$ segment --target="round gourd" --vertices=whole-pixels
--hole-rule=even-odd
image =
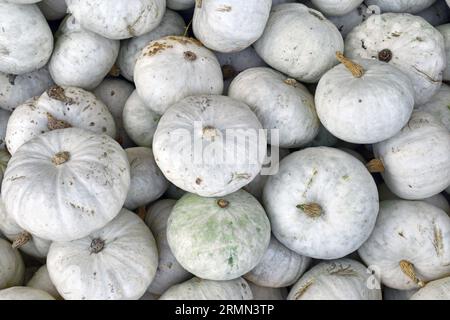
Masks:
[[[379,7],[384,12],[390,12],[411,13],[417,13],[427,8],[433,4],[437,0],[366,0],[365,2],[369,5],[375,5]]]
[[[381,172],[386,184],[392,192],[401,198],[411,200],[428,198],[442,191],[450,185],[450,132],[437,120],[430,114],[423,112],[415,111],[407,125],[394,137],[374,145],[373,149],[376,159],[369,162],[369,169],[373,172]]]
[[[255,114],[243,103],[227,97],[215,95],[206,95],[185,98],[171,107],[161,118],[153,140],[153,150],[156,162],[167,179],[183,190],[205,196],[223,196],[236,191],[250,182],[261,171],[263,158],[261,155],[265,155],[267,146],[265,135],[260,135],[261,125]],[[247,140],[251,140],[252,148],[248,146]]]
[[[129,148],[125,150],[127,154],[130,165],[130,169],[131,181],[129,190],[124,205],[128,209],[133,210],[139,207],[143,206],[156,200],[163,195],[168,187],[168,183],[155,162],[152,150],[150,148],[140,147],[136,147],[134,148]]]
[[[414,89],[408,76],[398,69],[388,64],[373,60],[364,59],[352,61],[344,57],[341,53],[337,53],[337,57],[341,64],[328,71],[319,81],[315,95],[315,102],[318,115],[322,124],[336,137],[345,141],[358,144],[371,144],[385,140],[397,134],[409,120],[414,106]]]
[[[8,74],[25,74],[39,69],[45,65],[51,56],[53,48],[53,35],[45,19],[37,5],[31,4],[26,5],[7,3],[3,1],[0,4],[0,30],[2,30],[0,38],[0,72]]]
[[[84,28],[110,39],[124,39],[139,36],[151,31],[159,25],[165,12],[166,0],[70,0],[66,0],[68,11],[76,17]]]
[[[450,277],[446,277],[441,279],[436,280],[429,283],[423,288],[422,288],[410,297],[410,300],[450,300]]]
[[[84,29],[80,25],[79,20],[72,15],[68,15],[61,24],[56,35],[55,49],[49,63],[49,70],[55,83],[61,86],[73,86],[91,90],[99,85],[112,68],[118,56],[120,45],[120,41],[111,40]]]
[[[393,289],[388,287],[384,287],[383,290],[383,300],[408,300],[418,291],[417,289],[405,290],[401,290]]]
[[[167,0],[167,7],[173,10],[184,10],[192,8],[195,4],[195,0]]]
[[[444,39],[446,56],[447,60],[447,64],[443,74],[443,80],[449,81],[450,79],[450,61],[449,63],[450,55],[450,23],[446,24],[444,24],[437,27],[437,30],[442,34]]]
[[[263,208],[253,196],[242,190],[240,190],[232,194],[219,198],[205,198],[192,194],[187,194],[177,201],[167,223],[167,237],[170,248],[178,261],[186,270],[203,279],[216,280],[228,280],[238,278],[253,269],[261,260],[268,247],[270,239],[270,224]]]
[[[244,276],[245,279],[255,284],[263,287],[278,288],[287,287],[295,283],[306,270],[310,263],[311,259],[307,257],[301,256],[285,247],[275,238],[271,237],[269,246],[262,259],[257,266]]]
[[[431,114],[439,121],[450,131],[450,86],[446,84],[442,84],[441,88],[439,90],[427,103],[420,105],[416,105],[415,109],[419,111],[423,111]]]
[[[323,16],[320,12],[297,3],[288,3],[273,7],[265,30],[262,36],[254,45],[255,50],[264,61],[275,69],[303,82],[317,82],[323,74],[337,63],[335,56],[336,51],[342,51],[344,47],[342,36],[334,25]]]
[[[163,114],[171,105],[184,98],[190,96],[204,94],[221,94],[223,90],[223,78],[219,62],[213,53],[204,47],[195,39],[183,37],[170,36],[150,42],[141,52],[135,67],[134,76],[137,91],[146,106],[159,114]],[[158,90],[148,90],[148,88],[158,88]]]
[[[265,27],[268,20],[272,4],[272,0],[248,0],[244,1],[238,0],[197,0],[192,24],[194,33],[197,39],[201,41],[205,46],[213,50],[221,52],[235,52],[243,50],[255,42],[263,33]]]
[[[66,1],[64,0],[41,0],[43,1],[39,1],[38,5],[40,9],[48,21],[49,20],[58,20],[62,18],[66,15],[67,9]]]
[[[25,268],[22,258],[18,250],[12,249],[11,243],[5,240],[0,238],[0,289],[8,288],[14,286],[21,285],[23,281],[24,276]]]
[[[288,300],[382,300],[380,285],[376,277],[369,272],[365,266],[358,262],[350,259],[340,259],[338,260],[322,262],[315,266],[303,275],[297,283],[292,288],[288,296]]]
[[[347,35],[345,43],[345,53],[351,59],[359,58],[376,59],[393,65],[409,76],[412,81],[415,92],[415,104],[422,104],[428,101],[439,89],[441,85],[442,76],[446,63],[443,37],[438,31],[421,17],[405,14],[387,13],[379,15],[372,15],[360,25],[356,27]]]
[[[170,215],[172,209],[176,202],[175,200],[165,199],[156,202],[148,209],[145,218],[145,222],[152,232],[155,237],[159,255],[159,262],[155,277],[147,291],[157,295],[161,295],[172,286],[185,281],[193,276],[181,266],[174,256],[168,244],[166,231],[167,227],[167,221]]]
[[[143,295],[154,277],[158,264],[158,253],[153,235],[142,220],[137,215],[123,208],[119,215],[104,227],[81,239],[70,242],[53,242],[47,259],[47,266],[50,277],[55,286],[64,299],[69,300],[137,300]]]
[[[449,22],[450,16],[450,12],[446,3],[445,0],[438,0],[431,6],[417,13],[416,15],[420,16],[430,23],[431,25],[436,26]]]
[[[7,289],[0,290],[0,300],[56,300],[51,295],[44,291],[37,289],[26,287],[15,286]]]
[[[38,269],[34,274],[32,278],[27,282],[27,287],[29,287],[41,290],[46,292],[56,299],[61,301],[62,297],[61,296],[51,281],[48,271],[47,267],[48,266],[44,265]]]
[[[125,200],[130,183],[130,171],[126,154],[116,141],[106,135],[98,135],[78,128],[68,128],[53,131],[43,134],[27,142],[16,152],[9,162],[2,185],[2,197],[7,211],[22,228],[39,237],[55,241],[70,241],[82,238],[105,225],[118,214]]]
[[[380,202],[380,213],[373,233],[358,251],[365,264],[369,266],[376,266],[382,283],[389,287],[404,290],[423,287],[427,281],[438,279],[450,272],[450,253],[448,249],[450,245],[450,217],[442,210],[422,201],[389,200]]]
[[[6,144],[9,152],[13,155],[23,144],[37,136],[49,131],[66,128],[73,127],[84,129],[97,134],[106,134],[112,137],[116,136],[116,128],[114,120],[107,107],[91,93],[79,88],[73,87],[64,87],[54,86],[49,89],[39,97],[28,101],[14,110],[9,120],[6,132]]]
[[[225,281],[214,281],[202,279],[194,277],[192,279],[177,285],[173,286],[164,293],[158,300],[252,300],[253,296],[252,292],[247,282],[241,278]]]
[[[341,16],[346,14],[357,8],[364,0],[311,0],[311,3],[321,12],[326,15],[335,16]]]
[[[282,160],[277,174],[269,177],[263,192],[263,201],[272,225],[272,230],[275,236],[283,245],[299,254],[319,259],[333,259],[342,257],[358,249],[364,241],[368,238],[374,227],[378,211],[378,193],[374,180],[361,162],[346,152],[336,149],[324,147],[317,147],[302,150],[291,154]]]
[[[252,68],[246,70],[238,75],[231,84],[228,93],[230,97],[245,103],[254,111],[264,128],[270,131],[274,130],[278,130],[278,138],[273,142],[268,135],[268,143],[274,145],[284,148],[295,148],[304,145],[314,139],[318,132],[319,128],[319,120],[317,116],[314,104],[314,98],[304,86],[295,80],[291,79],[276,71],[269,68]]]

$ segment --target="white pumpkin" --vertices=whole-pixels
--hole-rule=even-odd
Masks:
[[[357,8],[364,0],[311,0],[311,3],[321,12],[326,15],[335,16],[341,16],[346,14]]]
[[[118,214],[125,200],[130,183],[130,171],[127,157],[120,145],[107,135],[99,135],[77,128],[68,128],[53,131],[43,134],[27,142],[15,153],[9,162],[2,185],[2,197],[7,211],[22,228],[39,237],[55,241],[69,241],[82,238],[102,227]]]
[[[449,62],[450,56],[450,23],[446,24],[445,24],[438,26],[437,25],[437,30],[442,34],[444,39],[447,64],[445,70],[444,69],[443,80],[449,81],[450,79],[450,60]],[[433,98],[431,99],[434,99],[434,95]]]
[[[276,71],[269,68],[252,68],[246,70],[238,75],[231,84],[228,93],[230,97],[245,103],[254,111],[264,128],[270,131],[274,130],[278,130],[277,139],[273,142],[268,134],[268,144],[275,145],[284,148],[296,148],[306,144],[316,137],[319,129],[319,120],[316,113],[314,102],[314,98],[304,86],[295,80],[288,78],[284,75]]]
[[[428,283],[425,287],[418,290],[415,294],[410,297],[410,300],[450,300],[450,277],[444,277],[446,278],[439,279]]]
[[[81,239],[70,242],[53,242],[47,260],[47,266],[50,277],[55,286],[64,299],[69,300],[137,300],[143,295],[154,277],[158,263],[158,253],[153,235],[142,220],[137,215],[123,208],[119,215],[104,227]]]
[[[379,7],[384,12],[390,12],[411,13],[417,13],[427,8],[433,4],[437,0],[366,0],[365,2],[369,5],[375,5]]]
[[[133,81],[135,65],[140,53],[146,46],[149,42],[168,36],[179,36],[183,35],[186,27],[184,20],[178,13],[170,10],[166,10],[161,22],[156,28],[149,32],[138,37],[136,37],[122,41],[119,55],[117,63],[121,73],[126,79]]]
[[[351,30],[355,27],[360,24],[365,20],[372,14],[378,14],[381,12],[375,8],[369,8],[365,3],[361,3],[358,7],[347,13],[343,15],[337,16],[329,16],[327,17],[338,29],[343,37],[345,38]]]
[[[257,285],[265,287],[276,288],[288,287],[295,283],[306,270],[310,263],[311,259],[300,255],[290,250],[284,246],[272,236],[269,245],[269,246],[262,259],[255,268],[254,268],[248,273],[244,275],[245,279]]]
[[[52,53],[53,47],[53,35],[44,16],[35,4],[26,5],[7,3],[0,1],[0,29],[2,32],[0,39],[0,72],[8,74],[25,74],[42,68],[48,61]]]
[[[41,0],[43,1],[39,1],[38,5],[40,9],[48,21],[49,20],[57,20],[62,18],[66,15],[67,9],[67,5],[65,0]]]
[[[176,202],[175,200],[165,199],[156,202],[148,208],[145,218],[145,222],[152,232],[155,237],[159,255],[159,259],[158,268],[155,276],[147,291],[157,295],[161,295],[172,286],[185,281],[193,276],[183,268],[173,255],[168,243],[166,230],[167,228],[167,221],[170,215],[172,209]]]
[[[437,0],[433,5],[417,13],[416,15],[420,16],[429,22],[431,25],[436,26],[447,23],[449,21],[450,17],[450,12],[447,5],[445,0]]]
[[[255,50],[264,61],[275,69],[303,82],[317,82],[325,72],[338,63],[335,57],[336,51],[342,51],[344,47],[343,40],[341,35],[333,23],[326,19],[320,12],[297,3],[280,4],[273,8],[265,30],[262,36],[254,45]]]
[[[170,36],[158,40],[152,41],[142,50],[135,67],[134,76],[137,91],[146,106],[159,114],[163,114],[171,105],[184,98],[190,96],[204,94],[221,94],[223,90],[223,78],[219,62],[213,53],[204,47],[195,39],[183,37]],[[147,88],[158,88],[158,90],[150,90]]]
[[[288,292],[286,288],[272,288],[259,286],[250,282],[248,282],[248,284],[253,294],[253,300],[286,300],[286,298],[288,294]]]
[[[99,35],[84,29],[80,25],[79,20],[72,15],[68,15],[61,24],[56,35],[55,49],[49,63],[49,70],[55,83],[61,86],[72,86],[79,87],[90,90],[98,86],[106,75],[110,72],[118,56],[120,45],[119,41],[107,39]]]
[[[374,145],[373,150],[376,158],[375,162],[376,166],[373,172],[381,172],[386,184],[392,192],[401,198],[412,200],[428,198],[442,191],[450,185],[450,132],[437,120],[430,114],[423,112],[415,111],[407,125],[394,137]]]
[[[443,210],[422,201],[389,200],[380,202],[380,213],[374,230],[371,236],[357,251],[367,266],[374,266],[374,270],[378,272],[382,283],[392,288],[406,290],[424,286],[425,282],[440,278],[450,272],[450,218]]]
[[[192,8],[195,4],[195,0],[167,0],[167,7],[173,10],[184,10]]]
[[[358,249],[370,235],[375,224],[378,211],[378,194],[375,182],[363,164],[357,159],[345,152],[337,149],[322,147],[315,147],[302,150],[291,154],[281,161],[279,172],[275,175],[269,177],[263,192],[263,201],[272,225],[272,230],[275,236],[283,245],[299,254],[319,259],[331,259],[340,258]]]
[[[318,115],[322,124],[336,137],[345,141],[358,144],[370,144],[382,141],[392,137],[400,131],[409,120],[414,106],[414,89],[408,76],[398,69],[386,63],[373,60],[364,59],[352,61],[346,58],[339,52],[337,56],[342,63],[329,71],[319,80],[315,95],[315,103]]]
[[[6,169],[8,163],[11,156],[8,151],[4,149],[0,149],[0,186],[3,179],[4,173]]]
[[[167,237],[169,245],[178,262],[187,270],[193,274],[203,279],[216,280],[230,280],[241,276],[253,269],[261,260],[268,247],[270,239],[270,223],[263,208],[255,198],[245,191],[240,190],[232,194],[219,198],[205,198],[192,194],[187,194],[177,201],[167,223]]]
[[[11,243],[5,240],[0,238],[0,289],[8,288],[14,286],[21,285],[23,281],[25,269],[24,263],[20,254],[18,250],[11,248]]]
[[[116,136],[116,128],[114,120],[107,107],[91,93],[82,89],[74,87],[63,87],[55,86],[50,88],[39,97],[28,101],[14,110],[9,120],[6,132],[6,144],[9,152],[13,155],[26,142],[43,133],[53,130],[74,127],[84,129],[97,134],[106,134],[112,137]]]
[[[225,281],[214,281],[202,279],[194,277],[192,279],[177,285],[173,286],[164,293],[158,300],[252,300],[253,296],[252,292],[247,282],[241,278]]]
[[[345,53],[351,59],[360,58],[375,59],[392,64],[409,76],[412,81],[415,92],[415,103],[420,104],[425,103],[438,91],[441,85],[442,76],[446,63],[443,37],[438,31],[421,17],[405,14],[387,13],[379,15],[372,15],[360,25],[356,27],[347,35],[345,43]]]
[[[139,207],[143,206],[156,200],[162,196],[168,187],[168,183],[159,168],[157,167],[152,150],[150,148],[140,147],[133,148],[129,148],[125,150],[127,154],[130,165],[130,169],[131,181],[130,186],[124,205],[128,209],[133,210]]]
[[[261,134],[261,125],[255,114],[250,110],[248,106],[231,98],[217,95],[191,96],[173,105],[161,118],[154,136],[153,147],[156,162],[167,179],[183,190],[205,196],[223,196],[236,191],[250,182],[260,172],[267,147],[265,134]]]
[[[25,102],[32,97],[41,95],[48,88],[54,84],[47,67],[45,67],[35,71],[21,75],[16,75],[0,73],[0,108],[12,111],[18,106]]]
[[[38,269],[34,274],[32,278],[27,282],[27,287],[38,289],[46,292],[56,299],[61,301],[62,297],[61,296],[51,281],[48,271],[47,267],[48,266],[44,265]]]
[[[14,286],[16,287],[11,287],[7,289],[0,290],[0,300],[56,300],[51,295],[44,291],[37,289],[26,287]]]
[[[315,266],[303,275],[297,283],[292,287],[287,299],[290,300],[382,300],[380,285],[376,277],[362,264],[356,261],[349,259],[340,259],[331,261],[324,261]]]
[[[418,291],[417,289],[405,290],[400,290],[387,287],[383,287],[383,300],[408,300]]]
[[[439,90],[427,103],[420,105],[416,105],[415,110],[427,112],[433,115],[439,121],[450,131],[450,86],[446,84],[442,84],[441,88]]]
[[[161,21],[165,11],[166,0],[110,0],[106,1],[102,0],[66,0],[68,11],[76,17],[84,28],[110,39],[124,39],[139,36],[148,32],[156,28]]]

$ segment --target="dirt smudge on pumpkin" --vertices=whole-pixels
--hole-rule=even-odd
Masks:
[[[306,184],[306,186],[305,190],[302,195],[304,198],[306,195],[306,194],[309,190],[313,182],[315,177],[318,173],[318,170],[315,168],[314,167],[312,174],[312,175]]]
[[[7,76],[9,84],[11,85],[15,85],[15,82],[17,75],[12,74],[8,74]]]
[[[163,42],[155,42],[149,46],[147,51],[144,54],[144,56],[153,56],[167,49],[173,48],[173,46]]]
[[[75,103],[73,99],[69,97],[66,96],[65,89],[59,86],[53,86],[47,90],[47,95],[52,99],[60,101],[67,104],[73,104]]]
[[[165,39],[172,40],[184,45],[188,44],[192,44],[200,46],[204,46],[203,45],[199,40],[193,38],[181,36],[168,36],[163,39]]]
[[[304,293],[313,285],[315,281],[314,279],[310,279],[295,293],[294,298],[295,300],[299,300]]]
[[[232,11],[232,7],[227,5],[223,5],[223,6],[216,9],[216,11],[221,12],[228,12]]]
[[[444,245],[443,241],[442,232],[440,228],[435,224],[435,221],[433,221],[433,236],[434,234],[433,241],[433,245],[435,249],[436,253],[438,257],[442,256]]]
[[[328,269],[327,268],[327,272],[331,275],[344,276],[357,276],[358,274],[356,271],[351,268],[351,265],[343,266],[345,265],[340,264],[332,263]]]

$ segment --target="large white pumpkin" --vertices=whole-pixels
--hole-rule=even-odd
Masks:
[[[446,57],[447,63],[443,76],[443,80],[445,80],[449,81],[450,79],[450,23],[446,24],[444,24],[437,27],[437,30],[443,35],[445,46]]]
[[[2,197],[7,211],[22,228],[39,237],[56,241],[69,241],[81,238],[102,227],[118,214],[125,200],[130,183],[129,165],[126,154],[116,141],[106,135],[98,135],[78,128],[68,128],[53,131],[43,134],[27,142],[16,152],[9,162],[2,185]]]
[[[48,21],[49,20],[57,20],[62,18],[66,15],[67,9],[67,5],[65,0],[41,0],[43,1],[39,1],[38,5],[40,9]]]
[[[429,283],[423,288],[419,290],[413,295],[411,296],[410,300],[450,300],[450,277],[446,277],[441,279],[436,280]]]
[[[416,105],[415,110],[427,112],[433,115],[438,120],[450,131],[450,86],[446,84],[442,84],[441,88],[439,90],[427,103],[420,105]]]
[[[379,7],[384,12],[417,13],[427,8],[433,4],[437,0],[366,0],[365,2],[369,5],[375,5]]]
[[[51,295],[46,292],[42,290],[27,287],[15,286],[16,287],[11,287],[7,289],[0,290],[0,300],[22,300],[20,301],[27,300],[56,300]]]
[[[154,237],[143,221],[135,214],[130,211],[123,209],[118,216],[104,227],[81,239],[70,242],[54,242],[50,249],[47,260],[47,266],[50,277],[55,286],[64,299],[69,300],[137,300],[143,295],[154,277],[158,263],[158,254]]]
[[[357,8],[364,0],[311,0],[311,3],[321,12],[326,15],[335,16],[341,16],[346,14]]]
[[[47,267],[46,265],[43,265],[35,272],[33,276],[27,283],[27,287],[29,287],[41,290],[46,292],[56,299],[61,300],[59,299],[63,299],[53,284],[50,278]]]
[[[378,211],[378,194],[376,185],[370,174],[361,162],[346,152],[336,149],[324,147],[315,147],[302,150],[291,154],[281,161],[279,172],[275,175],[269,177],[263,192],[263,201],[272,225],[272,230],[276,238],[288,248],[302,255],[320,259],[331,259],[340,258],[358,249],[370,235],[374,227]]]
[[[11,247],[11,243],[5,240],[0,238],[0,289],[8,288],[14,286],[21,285],[23,281],[24,277],[25,268],[24,263],[20,254],[18,250]]]

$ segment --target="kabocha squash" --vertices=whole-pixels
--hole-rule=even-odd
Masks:
[[[282,160],[277,174],[269,177],[263,192],[263,202],[271,223],[273,233],[278,240],[288,248],[302,255],[319,259],[333,259],[342,257],[358,249],[370,235],[374,227],[378,211],[378,194],[374,180],[361,162],[346,152],[331,148],[323,147],[315,147],[302,150],[291,154]]]
[[[382,283],[388,287],[405,290],[423,287],[429,281],[443,277],[450,272],[450,218],[443,210],[421,201],[389,200],[380,202],[380,213],[374,230],[371,236],[357,251],[367,266],[376,266]]]
[[[5,240],[0,238],[0,257],[1,255],[0,264],[0,289],[8,288],[14,286],[21,285],[23,281],[25,269],[24,263],[20,254],[18,250],[11,247],[11,243]]]
[[[38,269],[34,274],[32,278],[27,282],[27,287],[28,287],[41,290],[46,292],[56,299],[60,300],[63,299],[51,281],[46,265],[44,265]]]
[[[155,237],[159,255],[158,254],[159,259],[158,268],[155,276],[147,291],[157,295],[161,295],[172,286],[185,281],[193,276],[183,268],[173,255],[168,243],[166,230],[167,228],[167,221],[170,215],[172,209],[176,202],[175,200],[165,199],[156,202],[149,207],[145,216],[145,222],[152,232]]]
[[[450,300],[450,277],[446,277],[444,278],[429,282],[424,288],[422,288],[410,297],[410,300]]]
[[[142,50],[135,67],[134,78],[137,91],[146,106],[159,114],[163,114],[171,105],[184,98],[190,96],[204,94],[221,94],[223,90],[223,78],[219,62],[213,53],[204,47],[196,40],[191,38],[170,36],[162,39],[153,41]],[[148,90],[148,88],[158,88],[158,90]]]
[[[450,131],[450,86],[446,84],[442,84],[441,88],[439,90],[427,103],[420,105],[416,105],[415,110],[426,112],[432,114],[435,118],[435,119],[439,121]]]
[[[167,7],[173,10],[185,10],[194,7],[195,3],[195,0],[167,0]]]
[[[33,288],[16,286],[6,289],[0,290],[0,300],[56,300],[52,296],[45,291]]]
[[[153,140],[153,150],[156,162],[167,179],[182,189],[205,197],[226,195],[236,191],[250,182],[261,170],[267,146],[265,135],[259,134],[262,127],[256,116],[247,105],[228,97],[213,95],[204,95],[185,98],[171,107],[161,118]],[[247,140],[253,145],[250,149]]]
[[[190,280],[174,286],[167,290],[158,300],[252,300],[253,296],[252,292],[247,282],[241,278],[225,281],[215,281],[202,279],[194,277]]]
[[[74,87],[63,87],[55,86],[50,88],[38,98],[30,100],[15,109],[9,120],[6,132],[6,143],[8,150],[12,155],[25,143],[35,137],[43,133],[54,130],[72,127],[84,129],[99,134],[106,134],[112,137],[116,137],[116,128],[113,117],[106,106],[91,93],[82,89]]]
[[[450,60],[449,62],[450,56],[450,23],[448,24],[444,24],[437,27],[437,30],[442,34],[444,39],[446,56],[447,64],[443,74],[443,80],[449,81],[450,79]],[[432,100],[435,97],[433,96]]]
[[[167,223],[167,237],[169,245],[178,262],[187,270],[198,277],[211,280],[228,280],[238,278],[253,269],[261,260],[268,247],[270,239],[270,223],[263,208],[255,198],[247,192],[241,190],[227,196],[216,198],[205,198],[192,194],[187,194],[177,201]]]
[[[137,300],[145,293],[155,274],[158,263],[158,254],[154,238],[150,231],[142,220],[135,214],[123,208],[119,215],[104,227],[81,239],[70,242],[53,242],[47,260],[47,266],[50,277],[55,286],[65,300]]]
[[[375,5],[379,7],[384,12],[391,12],[412,13],[417,13],[427,8],[433,4],[437,0],[366,0],[365,2],[369,5]]]
[[[364,0],[311,0],[311,2],[318,10],[324,14],[332,16],[341,16],[346,14],[357,8]]]
[[[349,259],[340,259],[337,260],[322,262],[315,266],[303,275],[297,283],[292,288],[288,296],[288,300],[382,300],[380,285],[376,276],[369,272],[367,268],[359,262]]]
[[[65,0],[41,0],[43,1],[39,1],[38,5],[42,13],[43,13],[47,20],[57,20],[62,18],[66,15],[67,9],[67,5]]]
[[[9,162],[2,185],[2,197],[7,211],[22,228],[39,237],[55,241],[69,241],[82,238],[105,225],[118,214],[125,200],[130,183],[129,165],[126,154],[116,141],[106,135],[98,135],[78,128],[68,128],[53,131],[43,134],[27,142],[15,153]]]
[[[288,292],[286,288],[272,288],[259,286],[250,282],[248,282],[248,286],[249,285],[253,295],[253,300],[286,300],[286,298],[288,294]]]
[[[276,5],[272,10],[265,30],[262,36],[254,45],[255,50],[264,61],[275,69],[303,82],[317,82],[324,73],[338,63],[335,57],[335,51],[343,51],[344,46],[342,37],[337,28],[318,11],[309,8],[304,5],[295,3]]]

